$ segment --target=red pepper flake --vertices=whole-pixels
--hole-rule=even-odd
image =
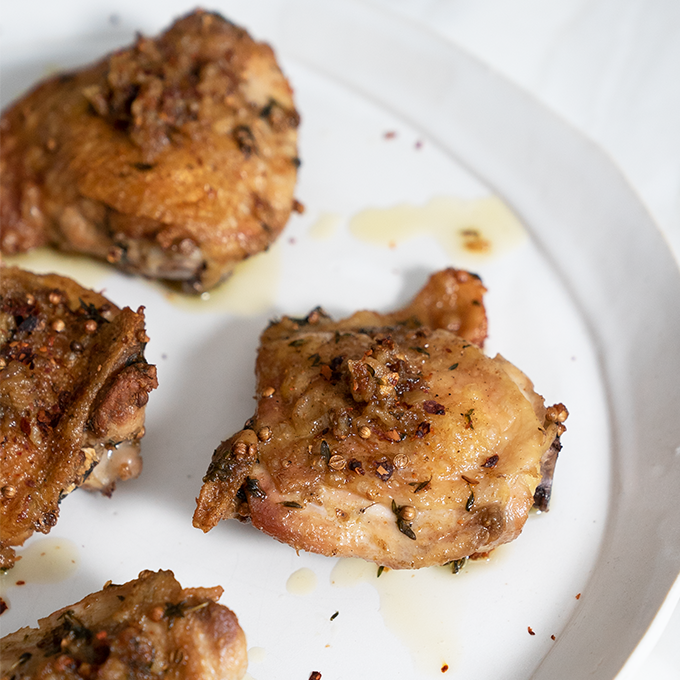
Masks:
[[[397,135],[396,131],[388,131],[384,133],[384,138],[389,140],[390,139],[394,139]]]
[[[554,635],[549,636],[552,638],[550,639],[554,641],[556,640],[556,636]]]
[[[536,634],[530,626],[527,627],[528,633],[532,636],[534,636]]]
[[[581,596],[581,593],[578,593],[575,597],[576,600],[579,600]]]
[[[443,664],[441,668],[441,672],[444,673],[446,673],[449,669],[449,668],[448,664]]]
[[[22,432],[26,437],[30,436],[31,432],[31,426],[27,418],[23,417],[20,421],[20,428]]]
[[[385,459],[376,463],[376,469],[375,474],[383,481],[388,481],[392,475],[394,470],[394,466],[390,461]]]
[[[3,600],[5,599],[0,598],[0,615],[4,613],[9,607],[5,601]]]
[[[95,634],[95,638],[100,641],[105,640],[107,637],[107,631],[105,630],[100,630]]]
[[[446,411],[444,406],[433,400],[427,400],[423,403],[423,407],[426,413],[437,415],[445,415]]]
[[[310,674],[309,679],[310,680],[321,680],[322,676],[320,672],[316,671],[314,671]]]
[[[351,459],[348,463],[347,467],[353,472],[360,475],[364,475],[365,473],[361,462],[355,459]]]
[[[424,421],[419,424],[415,433],[415,437],[422,438],[429,434],[431,427],[429,422]]]
[[[27,583],[23,580],[20,580],[16,581],[15,585],[20,586],[22,586],[26,584]]]

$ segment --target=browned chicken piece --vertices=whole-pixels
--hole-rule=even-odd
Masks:
[[[107,260],[124,270],[155,278],[180,281],[188,292],[206,291],[226,277],[240,260],[267,248],[283,229],[292,209],[302,207],[292,198],[298,169],[297,128],[299,121],[289,85],[268,45],[253,41],[245,31],[216,14],[199,10],[181,19],[157,39],[140,37],[132,47],[112,54],[89,68],[60,75],[44,82],[4,113],[0,122],[0,245],[4,253],[18,253],[46,244]]]
[[[171,571],[143,571],[138,578],[123,585],[108,584],[101,591],[89,595],[78,603],[60,610],[39,621],[39,628],[23,628],[0,640],[0,677],[9,680],[48,678],[117,680],[123,678],[135,678],[177,680],[238,680],[245,675],[247,664],[245,636],[234,613],[226,607],[217,603],[223,592],[222,587],[182,589]]]
[[[57,521],[59,501],[80,484],[111,494],[117,478],[128,479],[140,473],[139,440],[144,432],[144,414],[149,392],[157,386],[155,367],[147,364],[143,352],[148,339],[145,330],[143,310],[119,309],[100,294],[84,288],[68,278],[55,275],[37,275],[12,267],[1,267],[0,272],[0,569],[12,567],[15,556],[12,546],[20,546],[35,531],[47,533]]]
[[[480,280],[464,272],[448,270],[435,274],[409,307],[390,315],[362,312],[335,323],[318,308],[303,319],[284,318],[263,332],[257,362],[257,411],[245,428],[226,441],[215,452],[198,499],[193,524],[207,532],[222,518],[249,519],[257,528],[294,547],[333,556],[360,557],[391,568],[413,568],[443,564],[488,551],[519,536],[535,498],[546,508],[550,477],[567,413],[561,404],[547,409],[527,377],[502,357],[488,358],[479,347],[487,332]]]

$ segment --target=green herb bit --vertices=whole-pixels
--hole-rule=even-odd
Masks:
[[[255,478],[246,477],[246,486],[247,490],[250,494],[256,498],[266,498],[266,492],[261,488],[257,479]]]
[[[402,518],[397,518],[397,526],[400,532],[410,539],[412,540],[416,540],[416,535],[411,526],[407,521]]]
[[[475,500],[474,495],[474,493],[471,489],[470,495],[467,500],[465,507],[466,511],[470,512],[473,506]]]
[[[295,348],[299,347],[305,343],[307,341],[303,338],[299,338],[288,343],[290,347],[295,347]]]
[[[418,493],[428,487],[432,479],[431,477],[430,479],[419,482],[420,483],[416,482],[409,483],[409,485],[414,486],[414,493]]]
[[[464,418],[466,422],[465,427],[465,429],[474,429],[474,427],[472,423],[472,415],[474,412],[474,408],[470,408],[466,413],[461,413],[461,414]]]
[[[330,620],[331,621],[332,621],[339,616],[339,611],[336,611],[335,613],[331,615]]]
[[[281,505],[288,508],[300,509],[304,506],[294,501],[285,501],[281,503]]]
[[[452,574],[458,574],[462,570],[467,561],[467,558],[463,558],[456,560],[451,561]]]
[[[377,578],[379,578],[382,574],[385,568],[384,566],[379,566],[377,572]]]

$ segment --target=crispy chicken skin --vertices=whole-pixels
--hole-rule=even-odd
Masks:
[[[36,275],[14,267],[0,267],[0,568],[12,567],[14,560],[13,546],[20,546],[35,531],[47,533],[57,521],[59,501],[81,484],[111,494],[117,478],[132,478],[140,473],[139,441],[144,431],[144,414],[149,392],[157,386],[156,369],[144,360],[146,337],[143,310],[119,309],[102,296],[58,275]]]
[[[88,68],[50,78],[8,109],[0,120],[0,245],[4,253],[22,252],[44,244],[105,259],[124,270],[155,278],[180,281],[188,292],[201,292],[214,286],[229,274],[237,262],[268,247],[283,229],[292,209],[300,206],[292,197],[299,163],[296,146],[299,117],[294,106],[291,88],[280,70],[270,46],[253,41],[245,31],[216,14],[198,10],[176,22],[156,40],[140,36],[132,47],[115,53]]]
[[[304,319],[283,318],[263,332],[257,362],[257,411],[245,428],[226,441],[215,452],[197,502],[193,524],[207,532],[222,518],[249,519],[256,527],[293,547],[329,555],[360,557],[391,568],[411,568],[438,565],[488,551],[519,536],[542,478],[542,461],[556,454],[567,413],[562,404],[547,409],[527,377],[502,357],[488,358],[479,347],[487,332],[480,280],[464,272],[449,269],[435,274],[408,308],[392,314],[361,312],[336,323],[317,308]]]
[[[238,680],[245,675],[247,664],[245,636],[234,613],[217,602],[223,591],[222,587],[182,589],[171,571],[143,571],[138,578],[123,585],[107,585],[100,591],[39,621],[39,628],[23,628],[0,640],[0,677],[9,680],[60,678],[114,680],[134,678],[177,680]]]

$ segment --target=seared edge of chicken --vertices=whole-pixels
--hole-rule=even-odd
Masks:
[[[129,479],[140,474],[139,440],[144,435],[144,414],[149,392],[157,386],[156,369],[144,360],[146,336],[143,310],[120,309],[101,295],[85,288],[68,278],[52,274],[39,276],[15,267],[0,267],[0,568],[12,567],[14,560],[13,546],[20,546],[35,531],[47,533],[57,521],[59,502],[80,484],[110,495],[117,479]]]
[[[89,595],[76,604],[64,608],[39,621],[39,628],[23,628],[0,640],[0,675],[3,680],[19,680],[31,678],[150,678],[238,680],[245,675],[247,664],[245,636],[234,613],[217,602],[223,592],[222,587],[182,589],[171,571],[142,571],[138,578],[123,585],[108,584],[100,591]]]
[[[407,309],[390,315],[361,312],[335,323],[317,308],[305,319],[285,318],[264,331],[257,361],[258,409],[244,429],[220,445],[214,455],[198,499],[193,525],[207,531],[223,518],[249,519],[258,528],[295,548],[331,555],[361,557],[392,568],[411,568],[445,563],[488,551],[520,534],[549,458],[554,455],[567,413],[562,404],[546,409],[527,377],[501,357],[487,358],[475,344],[432,319],[456,319],[454,327],[481,341],[486,334],[486,320],[481,303],[482,283],[453,269],[435,274]],[[457,281],[477,286],[479,296],[455,295]],[[433,290],[449,290],[448,296],[429,296]],[[477,317],[472,324],[466,309]]]
[[[0,245],[4,253],[18,253],[48,243],[64,250],[82,252],[109,261],[124,270],[155,278],[181,281],[188,292],[200,292],[214,286],[231,272],[237,262],[268,247],[283,229],[292,209],[302,209],[293,196],[299,162],[297,151],[298,117],[289,85],[268,45],[254,41],[247,32],[215,13],[198,10],[182,18],[156,39],[140,36],[132,47],[113,53],[91,67],[50,78],[9,108],[0,119]]]

